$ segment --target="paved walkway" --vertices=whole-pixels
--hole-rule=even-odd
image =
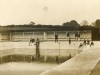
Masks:
[[[100,71],[100,70],[98,67],[97,69],[96,67],[96,66],[100,60],[100,49],[99,45],[100,45],[98,42],[94,47],[91,47],[91,48],[84,51],[80,54],[76,56],[62,64],[56,67],[51,70],[48,70],[40,74],[41,75],[100,75],[98,72]],[[95,67],[96,69],[96,71],[95,69],[94,71]],[[94,72],[96,73],[93,73]]]

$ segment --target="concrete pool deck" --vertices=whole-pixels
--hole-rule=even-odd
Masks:
[[[31,55],[35,54],[35,45],[29,46],[29,43],[28,42],[2,42],[0,43],[0,57],[2,57],[2,56],[11,55],[11,54],[30,54]],[[57,65],[54,66],[50,66],[50,64],[48,64],[48,66],[44,67],[44,69],[43,70],[41,69],[42,67],[41,68],[37,67],[38,68],[38,71],[35,72],[34,69],[31,70],[31,68],[29,70],[28,69],[26,69],[26,72],[24,71],[25,70],[25,67],[23,67],[25,65],[21,66],[21,64],[24,64],[24,63],[22,63],[20,64],[20,63],[17,64],[15,63],[15,66],[12,67],[11,66],[13,63],[11,63],[11,65],[8,64],[8,67],[7,66],[2,66],[0,67],[1,71],[0,71],[0,75],[9,75],[10,74],[10,75],[19,75],[20,73],[21,75],[29,75],[30,74],[30,75],[38,75],[40,73],[46,70],[49,70],[52,71],[52,68],[57,69],[58,68],[58,70],[59,72],[58,72],[60,75],[64,75],[64,74],[62,74],[60,72],[61,69],[59,70],[60,67],[58,66],[58,67],[56,67]],[[41,52],[42,52],[42,54],[46,55],[45,54],[49,54],[55,56],[59,54],[59,43],[55,43],[55,42],[43,42],[41,43],[40,48],[41,48]],[[61,46],[60,46],[60,49],[61,51],[60,52],[61,52],[61,55],[67,55],[67,54],[72,53],[74,56],[76,52],[76,56],[78,53],[79,50],[78,50],[78,47],[80,43],[81,43],[82,41],[81,42],[72,42],[72,44],[70,46],[67,41],[63,42],[61,40],[60,44]],[[28,63],[28,66],[25,66],[29,68],[30,66],[33,66],[34,64]],[[17,69],[19,68],[17,68],[19,64],[21,67],[23,67],[22,69],[20,68],[19,71]],[[90,48],[91,48],[86,46],[86,47],[83,48],[83,50]],[[14,72],[13,67],[16,69]],[[45,64],[44,65],[42,64],[42,66],[45,66]],[[42,74],[45,75],[45,74],[44,74],[45,72]],[[47,67],[50,69],[47,69]],[[37,72],[40,72],[37,74]],[[49,68],[48,66],[50,66]],[[62,70],[64,69],[62,68]],[[48,75],[47,73],[46,75]],[[60,64],[63,65],[63,64]],[[64,65],[64,66],[66,66]],[[10,67],[8,68],[8,67]],[[12,68],[12,70],[11,69]],[[7,69],[9,69],[7,70]],[[22,70],[23,69],[23,71]],[[19,71],[21,71],[19,72]],[[15,73],[17,73],[15,74]],[[85,51],[84,51],[85,52]],[[14,52],[14,53],[13,53]],[[73,59],[73,58],[72,58]],[[66,62],[65,62],[66,63]],[[27,63],[26,63],[27,64]],[[1,65],[2,65],[2,64]],[[17,66],[16,66],[17,65]],[[39,66],[39,65],[38,65]],[[36,67],[36,66],[35,66]],[[54,67],[55,67],[55,68]],[[9,68],[10,68],[10,69]],[[36,69],[36,68],[35,68]],[[21,69],[21,70],[20,69]],[[13,71],[12,70],[13,70]],[[16,70],[17,70],[17,71]],[[41,70],[41,71],[40,70]],[[63,71],[62,71],[63,72]],[[36,73],[36,74],[35,73]],[[52,75],[52,74],[51,75]]]
[[[95,46],[92,47],[88,49],[77,55],[71,59],[56,67],[50,70],[48,70],[40,74],[41,75],[100,75],[100,46],[99,48],[100,42],[95,42]]]
[[[61,41],[58,43],[52,42],[46,41],[48,42],[41,42],[40,47],[41,56],[42,55],[47,55],[58,56],[60,52],[61,57],[62,56],[65,56],[70,54],[70,52],[73,56],[78,54],[78,52],[79,52],[85,48],[85,47],[81,49],[78,49],[79,44],[83,41],[79,42],[73,42],[71,43],[73,44],[69,45],[68,41],[63,42]],[[33,43],[32,46],[29,46],[29,42],[1,42],[0,45],[0,56],[1,58],[4,54],[5,57],[5,55],[16,54],[23,54],[34,55],[36,50],[35,49],[36,47]],[[60,46],[59,44],[60,42]]]

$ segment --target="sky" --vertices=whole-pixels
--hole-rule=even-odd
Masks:
[[[95,21],[96,19],[100,19],[100,0],[0,0],[0,25],[7,25],[16,24],[14,25],[23,24],[28,24],[32,21],[36,23],[37,24],[46,24],[57,25],[61,25],[65,22],[72,21],[70,20],[75,20],[79,23],[80,23],[84,20],[86,20],[90,23]]]

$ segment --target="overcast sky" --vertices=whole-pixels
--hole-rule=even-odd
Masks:
[[[76,20],[79,24],[80,23],[84,20],[86,20],[90,23],[95,21],[95,20],[100,18],[100,0],[0,0],[0,25],[17,24],[27,24],[31,21],[33,21],[37,24],[52,24],[54,25],[61,24],[68,21],[72,20]],[[49,7],[48,8],[46,11],[42,9],[45,7]]]

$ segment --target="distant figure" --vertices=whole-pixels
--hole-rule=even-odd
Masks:
[[[78,48],[78,49],[83,47],[83,44],[81,42]]]
[[[86,41],[85,38],[83,43],[86,47]]]
[[[94,46],[93,40],[90,44],[90,48],[92,46]]]
[[[55,43],[58,42],[58,35],[56,33],[55,38]]]
[[[87,39],[87,45],[91,44],[90,43],[89,39],[88,41]]]
[[[71,34],[67,33],[67,37],[69,37],[69,35]]]
[[[71,43],[71,39],[69,37],[69,46]]]
[[[78,42],[78,35],[79,34],[75,33],[75,38]]]
[[[80,34],[78,34],[78,38],[80,38]]]
[[[78,37],[80,40],[80,34],[78,32]]]
[[[36,44],[36,56],[39,60],[40,56],[40,48],[39,50],[40,45],[40,41],[37,37]]]
[[[67,39],[69,39],[70,34],[68,32],[67,35]]]
[[[31,38],[29,42],[29,46],[33,44],[32,43],[36,42],[34,41],[36,40]]]

